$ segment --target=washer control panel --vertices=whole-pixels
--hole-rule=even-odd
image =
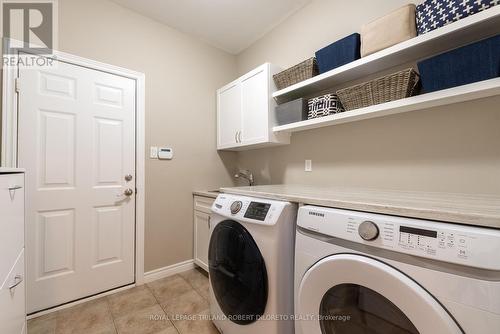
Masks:
[[[500,270],[500,262],[497,257],[500,252],[500,230],[446,223],[351,211],[338,209],[309,206],[304,206],[299,209],[297,225],[303,228],[323,234],[347,240],[417,256],[474,267],[493,270]]]
[[[265,225],[275,225],[277,222],[282,212],[287,205],[291,205],[291,203],[264,199],[259,199],[242,196],[224,194],[220,194],[217,198],[212,206],[212,212],[213,212],[225,217],[235,219],[239,221]]]
[[[253,219],[257,220],[264,221],[271,207],[271,204],[267,203],[257,202],[251,201],[244,215],[245,218]]]

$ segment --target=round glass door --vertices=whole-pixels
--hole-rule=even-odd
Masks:
[[[234,221],[227,220],[218,224],[213,230],[209,246],[209,267],[210,279],[213,291],[219,306],[228,319],[240,325],[246,325],[254,322],[263,315],[266,307],[268,295],[268,280],[265,262],[257,245],[249,232],[240,224]]]
[[[380,294],[368,288],[355,284],[340,284],[327,291],[322,300],[320,307],[320,324],[322,333],[329,334],[337,334],[344,333],[355,334],[359,333],[366,334],[393,333],[410,334],[418,334],[419,332],[412,323],[399,308],[386,298]]]
[[[297,298],[297,318],[303,334],[423,334],[427,333],[458,334],[463,332],[451,316],[435,298],[413,280],[398,270],[378,260],[361,255],[347,254],[338,254],[322,259],[311,267],[302,278]]]

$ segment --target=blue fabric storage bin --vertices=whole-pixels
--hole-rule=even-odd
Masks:
[[[417,33],[420,35],[441,27],[482,11],[499,4],[500,2],[496,0],[427,0],[416,7],[416,13]]]
[[[426,92],[430,92],[458,86],[489,79],[495,78],[500,76],[500,34],[496,36],[456,49],[422,61],[418,63],[418,68],[420,73],[423,90]]]
[[[355,33],[333,43],[326,47],[319,50],[315,53],[319,69],[319,73],[324,73],[338,67],[356,60],[360,58],[360,34]]]

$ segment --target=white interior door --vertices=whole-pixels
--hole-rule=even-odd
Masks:
[[[134,282],[135,194],[135,80],[63,62],[59,62],[55,68],[25,69],[19,71],[19,135],[18,156],[20,167],[26,168],[27,214],[26,218],[27,232],[27,263],[28,313],[34,312]]]

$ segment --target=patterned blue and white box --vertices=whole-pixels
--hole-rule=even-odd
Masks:
[[[500,0],[427,0],[416,7],[417,33],[420,35],[459,20],[487,9],[496,5],[500,4]]]

